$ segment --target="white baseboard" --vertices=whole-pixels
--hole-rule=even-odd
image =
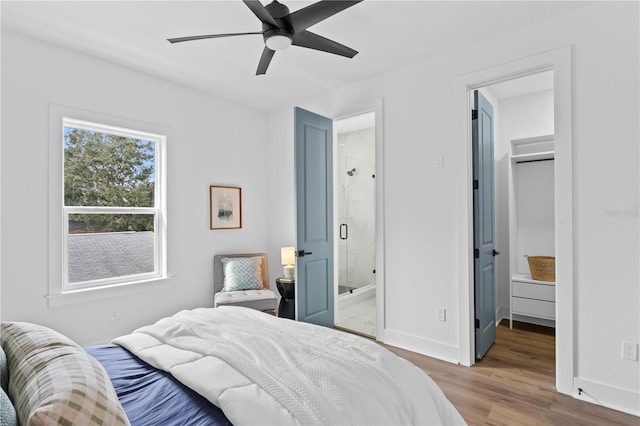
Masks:
[[[404,333],[394,330],[384,329],[384,343],[393,346],[435,358],[455,364],[459,364],[459,348],[445,343],[427,339]]]
[[[583,378],[574,378],[574,392],[573,396],[577,399],[582,400],[640,417],[640,393],[636,391],[616,387]],[[583,389],[580,395],[578,388]]]
[[[496,325],[500,324],[500,322],[504,319],[509,320],[510,316],[510,310],[509,306],[502,306],[497,309],[496,314]]]

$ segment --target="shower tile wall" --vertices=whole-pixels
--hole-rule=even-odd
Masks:
[[[337,177],[339,186],[338,197],[338,224],[346,223],[348,227],[348,240],[339,240],[338,248],[339,252],[338,270],[339,274],[339,285],[354,288],[358,288],[375,283],[375,277],[373,271],[375,264],[375,180],[373,176],[375,172],[375,128],[369,128],[338,135],[338,170]],[[352,172],[350,176],[347,172]]]

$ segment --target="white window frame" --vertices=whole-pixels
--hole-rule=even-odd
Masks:
[[[166,149],[168,129],[153,125],[89,112],[51,105],[50,110],[50,181],[49,185],[50,193],[49,216],[50,227],[49,250],[49,281],[47,298],[49,307],[85,302],[147,289],[151,287],[155,289],[167,279],[166,174]],[[64,206],[64,127],[70,127],[150,141],[155,144],[154,185],[154,207],[120,207]],[[73,283],[68,282],[68,224],[69,215],[78,213],[105,214],[154,214],[154,268],[153,272]]]

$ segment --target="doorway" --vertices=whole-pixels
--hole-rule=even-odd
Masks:
[[[375,254],[376,232],[376,145],[375,112],[371,111],[336,120],[334,120],[335,148],[334,199],[337,228],[336,259],[333,264],[337,265],[335,326],[371,337],[376,337],[376,261]]]
[[[574,317],[573,304],[574,294],[573,271],[573,219],[571,103],[571,47],[565,47],[486,68],[459,76],[456,80],[455,100],[457,121],[456,134],[459,140],[465,141],[456,148],[461,150],[460,155],[468,161],[459,177],[458,185],[469,190],[459,196],[460,213],[458,217],[459,259],[460,282],[459,291],[459,303],[460,363],[469,366],[475,363],[473,289],[473,258],[471,152],[471,118],[469,112],[469,92],[478,88],[547,71],[553,71],[554,132],[555,150],[554,173],[554,209],[556,265],[556,368],[556,385],[559,392],[569,394],[577,393],[573,388],[574,374]]]
[[[482,93],[481,98],[490,100],[495,118],[493,149],[493,175],[495,200],[492,204],[495,212],[494,230],[495,234],[495,279],[491,315],[494,329],[502,321],[513,328],[526,329],[531,324],[541,325],[532,329],[550,335],[555,334],[555,284],[553,279],[546,277],[545,281],[533,280],[525,255],[555,256],[554,189],[554,118],[553,71],[547,71],[482,87],[474,91]],[[478,333],[476,329],[476,352],[478,353]]]
[[[373,185],[373,211],[369,212],[373,225],[373,236],[366,239],[373,247],[373,285],[359,293],[370,296],[375,308],[374,333],[369,328],[364,332],[352,330],[384,342],[385,315],[384,196],[383,102],[381,98],[366,102],[346,107],[333,113],[333,119],[296,107],[294,111],[294,148],[296,183],[295,187],[296,197],[296,247],[298,255],[296,270],[296,319],[329,326],[336,326],[335,315],[338,299],[338,245],[340,228],[339,213],[334,200],[338,191],[334,183],[338,181],[337,174],[344,174],[349,178],[355,177],[359,167],[362,172],[370,171],[371,180],[367,186]],[[338,168],[337,155],[337,138],[334,123],[348,118],[373,122],[373,159],[356,164],[349,160],[350,168],[346,168],[347,160]],[[331,248],[318,250],[311,246],[319,241],[329,242]],[[322,273],[306,273],[305,268],[318,268]],[[308,195],[314,191],[321,195],[322,200]],[[322,322],[311,318],[321,313]],[[365,129],[368,125],[359,128]]]

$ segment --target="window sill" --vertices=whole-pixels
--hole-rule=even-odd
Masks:
[[[151,279],[99,287],[81,289],[46,295],[47,302],[49,308],[53,308],[102,300],[109,298],[120,297],[168,288],[173,285],[173,277],[169,276]]]

